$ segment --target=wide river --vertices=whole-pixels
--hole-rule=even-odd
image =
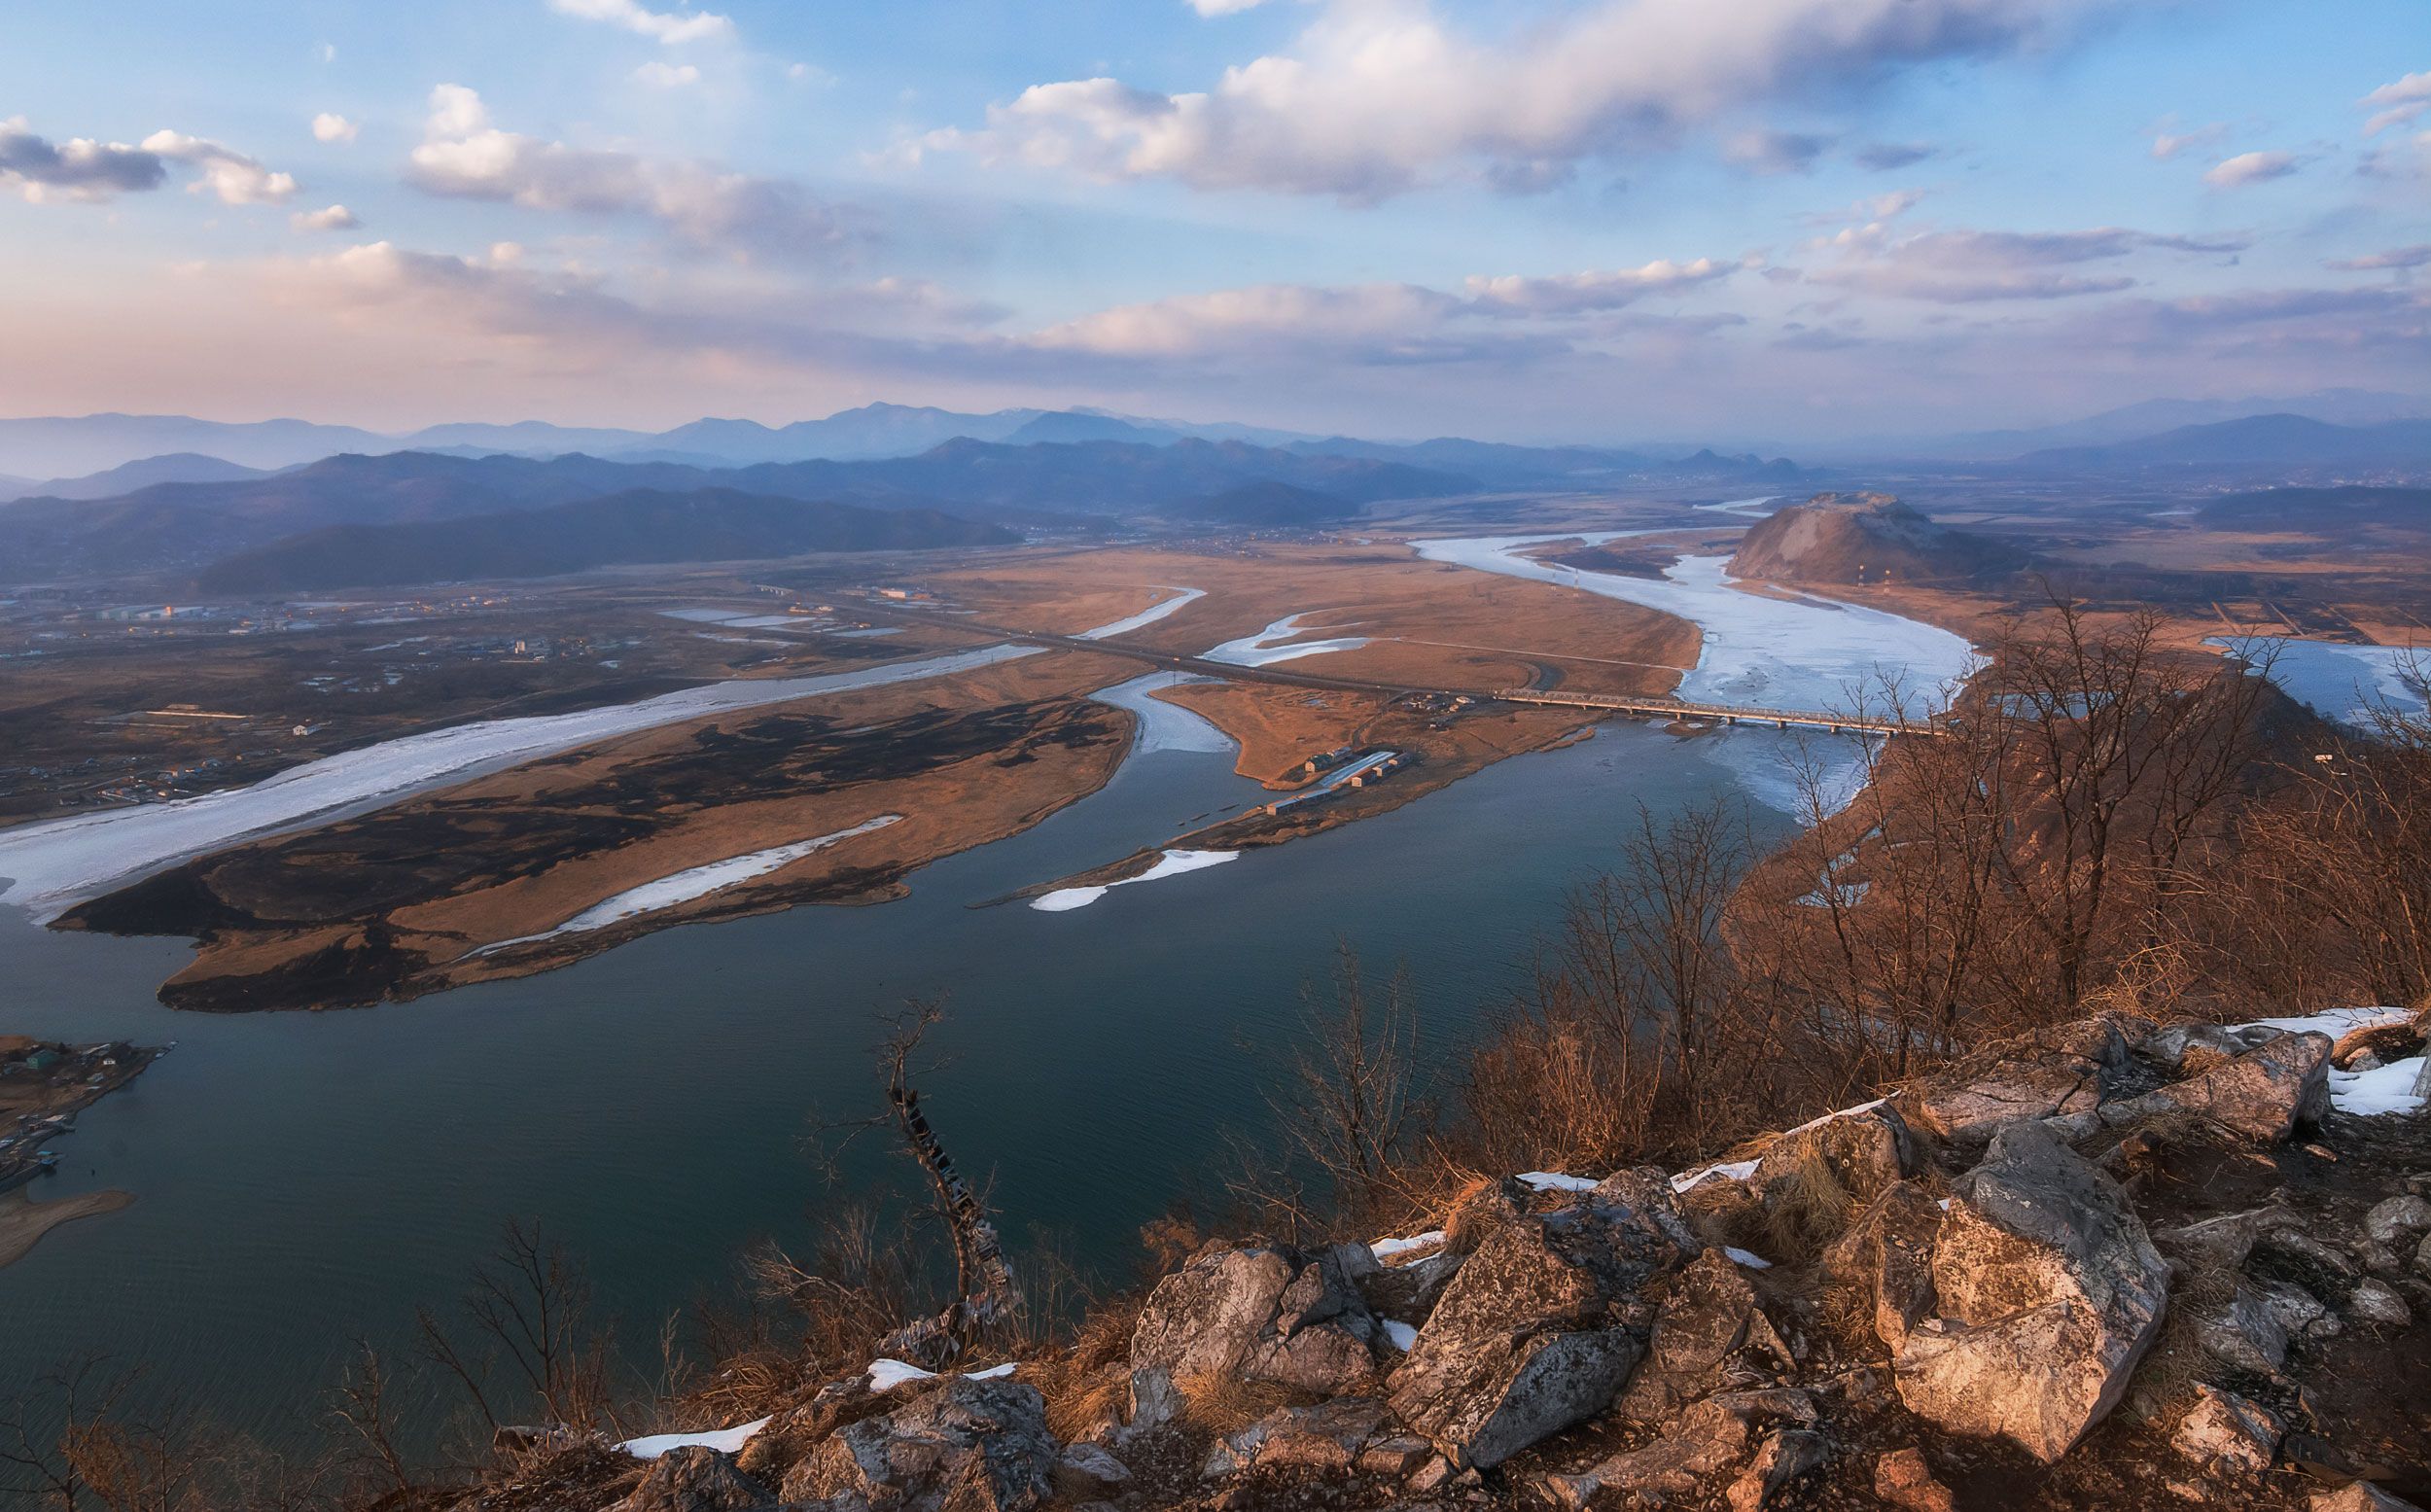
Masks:
[[[1256,1129],[1262,1066],[1247,1044],[1283,1044],[1343,941],[1380,977],[1405,967],[1436,1070],[1449,1075],[1482,1010],[1516,988],[1568,889],[1613,858],[1641,802],[1659,813],[1722,792],[1746,795],[1761,828],[1785,827],[1785,765],[1813,743],[1752,728],[1687,741],[1620,721],[1575,747],[1514,759],[1377,819],[1108,894],[1069,912],[974,904],[1117,859],[1262,796],[1205,725],[1138,698],[1136,686],[1110,699],[1157,711],[1139,749],[1105,789],[1032,829],[915,872],[907,899],[867,908],[816,908],[657,932],[563,970],[361,1011],[215,1017],[169,1013],[152,996],[187,954],[183,942],[55,933],[0,908],[0,1032],[177,1043],[135,1086],[87,1112],[39,1197],[123,1186],[138,1196],[128,1211],[61,1227],[0,1277],[0,1392],[50,1362],[91,1350],[144,1365],[152,1389],[191,1393],[224,1423],[284,1440],[312,1424],[357,1336],[402,1351],[419,1305],[446,1306],[511,1217],[537,1217],[587,1263],[604,1309],[641,1349],[659,1320],[698,1297],[727,1293],[752,1240],[807,1241],[810,1213],[832,1200],[800,1153],[812,1117],[872,1112],[876,1015],[917,996],[951,1000],[934,1045],[954,1060],[923,1082],[932,1118],[965,1169],[989,1174],[1009,1239],[1050,1237],[1085,1259],[1126,1265],[1137,1227],[1210,1179],[1227,1128]],[[1760,600],[1722,587],[1710,564],[1681,564],[1673,604],[1707,624],[1706,676],[1761,662],[1771,698],[1834,697],[1859,663],[1884,661],[1934,682],[1960,671],[1964,643],[1912,622],[1815,601]],[[1499,540],[1430,547],[1480,569],[1536,575]],[[1564,581],[1641,602],[1662,600],[1666,583],[1564,572]],[[75,869],[45,852],[54,884]]]

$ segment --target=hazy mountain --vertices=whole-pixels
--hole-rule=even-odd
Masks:
[[[249,468],[198,453],[175,453],[132,462],[80,477],[27,483],[13,489],[0,488],[0,497],[44,497],[66,500],[94,500],[116,498],[156,483],[234,481],[269,475],[266,470]]]
[[[2232,400],[2157,399],[2098,413],[2076,421],[2030,429],[1986,431],[1931,439],[1905,444],[1902,448],[1920,455],[2003,460],[2042,449],[2103,445],[2155,436],[2172,430],[2274,414],[2294,415],[2343,426],[2368,426],[2431,414],[2431,404],[2418,397],[2353,389],[2331,389],[2295,397]]]
[[[1964,579],[2019,566],[2021,554],[2003,543],[1942,526],[1892,495],[1878,493],[1823,493],[1779,510],[1749,527],[1729,564],[1729,573],[1743,579],[1835,584]]]
[[[2045,449],[2018,458],[2019,465],[2041,470],[2111,468],[2332,465],[2431,463],[2431,420],[2402,420],[2358,427],[2340,426],[2295,414],[2271,414],[2178,429],[2109,445]]]
[[[0,469],[36,477],[79,477],[144,458],[180,453],[198,453],[252,468],[281,469],[342,452],[395,450],[392,439],[355,428],[286,419],[231,424],[177,416],[110,414],[0,420]]]
[[[1098,440],[1127,441],[1147,444],[1166,444],[1181,438],[1175,431],[1147,426],[1114,416],[1076,411],[1054,411],[1036,416],[1003,439],[1009,444],[1023,445],[1044,442],[1075,442]]]
[[[534,510],[391,525],[342,525],[312,531],[216,562],[199,573],[196,585],[206,593],[258,594],[359,586],[391,586],[479,579],[546,577],[620,564],[763,559],[814,553],[1011,544],[1019,538],[1003,529],[925,510],[878,510],[711,488],[682,493],[638,489]]]
[[[1033,409],[1003,410],[990,414],[969,414],[930,407],[873,404],[817,420],[800,421],[774,428],[747,420],[704,419],[657,435],[646,443],[652,453],[681,452],[711,455],[738,464],[824,459],[856,460],[914,455],[953,439],[1004,440],[1042,412]]]
[[[1253,529],[1294,528],[1331,523],[1357,515],[1362,506],[1341,496],[1270,479],[1239,485],[1209,496],[1180,501],[1165,511],[1178,517],[1231,524]]]
[[[1628,478],[1743,482],[1792,481],[1805,475],[1786,459],[1766,460],[1753,456],[1722,456],[1708,449],[1680,459],[1665,459],[1635,450],[1592,447],[1533,447],[1445,437],[1414,443],[1385,443],[1339,437],[1295,444],[1290,449],[1304,453],[1387,460],[1459,473],[1497,487],[1547,487]]]
[[[432,426],[398,438],[395,449],[405,449],[483,454],[505,452],[531,455],[553,455],[577,452],[606,455],[654,443],[654,433],[614,428],[567,427],[534,420],[508,424],[457,423]]]

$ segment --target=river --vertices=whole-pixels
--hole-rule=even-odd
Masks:
[[[289,1441],[312,1424],[356,1337],[404,1348],[418,1305],[445,1305],[511,1216],[536,1217],[586,1261],[604,1309],[640,1349],[671,1311],[728,1288],[753,1239],[807,1240],[809,1212],[828,1201],[799,1148],[813,1115],[873,1111],[875,1014],[916,996],[950,1000],[934,1045],[955,1059],[923,1083],[926,1107],[963,1168],[988,1174],[1008,1239],[1051,1235],[1082,1258],[1124,1264],[1139,1227],[1217,1168],[1223,1129],[1258,1123],[1258,1044],[1282,1044],[1344,942],[1379,976],[1406,967],[1434,1070],[1449,1074],[1481,1008],[1515,988],[1568,888],[1612,860],[1641,802],[1660,813],[1720,793],[1754,794],[1759,827],[1781,831],[1779,797],[1749,776],[1799,749],[1794,738],[1750,728],[1687,741],[1623,721],[1575,746],[1517,758],[1372,820],[1132,887],[1069,912],[976,904],[1111,861],[1266,795],[1230,770],[1231,752],[1195,719],[1159,704],[1139,748],[1104,789],[1026,832],[918,870],[903,900],[866,908],[818,907],[654,933],[561,970],[371,1009],[318,1014],[182,1015],[158,1007],[152,991],[188,954],[181,941],[55,933],[0,909],[0,1027],[52,1038],[177,1041],[173,1054],[83,1118],[42,1198],[117,1185],[138,1195],[128,1211],[60,1228],[0,1276],[0,1332],[12,1377],[87,1350],[145,1365],[149,1390],[185,1392],[228,1424]],[[1848,658],[1817,640],[1812,667],[1783,661],[1774,680],[1835,676]],[[1859,623],[1837,606],[1814,605],[1815,624]],[[1708,627],[1710,655],[1735,645],[1723,621]],[[1142,684],[1107,696],[1139,709]]]

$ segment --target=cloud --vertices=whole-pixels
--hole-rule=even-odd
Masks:
[[[2357,271],[2407,269],[2431,264],[2431,243],[2413,245],[2350,259],[2328,262],[2325,265],[2335,270]]]
[[[164,182],[167,170],[159,153],[120,143],[102,143],[81,137],[56,145],[33,133],[24,117],[0,120],[0,186],[16,187],[28,201],[56,197],[89,200],[107,199],[118,193],[155,190]]]
[[[2227,126],[2223,123],[2212,123],[2182,133],[2174,133],[2166,128],[2156,130],[2149,154],[2156,160],[2170,160],[2191,148],[2205,146],[2226,134]]]
[[[2407,74],[2394,82],[2372,90],[2358,102],[2367,107],[2378,107],[2378,113],[2368,120],[2362,131],[2368,137],[2391,126],[2411,123],[2431,109],[2431,71]]]
[[[1231,15],[1253,9],[1263,4],[1266,0],[1186,0],[1191,8],[1202,18],[1211,18]]]
[[[638,82],[652,88],[671,89],[697,84],[701,77],[700,70],[692,64],[671,65],[655,59],[641,65],[633,71],[633,78]]]
[[[1764,130],[1751,130],[1738,134],[1725,143],[1724,156],[1733,162],[1764,174],[1801,173],[1809,171],[1835,140],[1830,136]]]
[[[433,89],[425,140],[410,153],[407,179],[428,193],[454,197],[509,202],[544,211],[640,216],[654,220],[685,240],[708,248],[796,256],[829,250],[846,238],[838,214],[791,182],[738,174],[711,164],[652,158],[623,152],[583,149],[498,129],[476,90],[449,83]]]
[[[1852,156],[1860,166],[1877,171],[1891,171],[1916,164],[1937,155],[1938,149],[1926,143],[1872,143],[1859,148]]]
[[[343,204],[334,204],[320,210],[299,212],[291,215],[291,226],[299,231],[319,231],[354,229],[360,225],[359,218]]]
[[[672,47],[696,41],[731,39],[736,33],[730,18],[706,11],[682,14],[650,11],[636,0],[549,0],[550,9],[569,17],[615,25]]]
[[[985,160],[1073,171],[1105,180],[1169,178],[1202,189],[1254,188],[1373,201],[1446,177],[1493,181],[1517,167],[1524,182],[1547,180],[1547,166],[1673,143],[1684,128],[1739,117],[1769,100],[1845,95],[1916,64],[1965,55],[1998,53],[2048,41],[2102,0],[1778,0],[1722,6],[1703,0],[1591,0],[1501,38],[1469,36],[1439,18],[1429,0],[1336,0],[1286,51],[1230,67],[1206,90],[1165,94],[1106,77],[1040,84],[989,110],[983,128],[931,132],[908,150],[971,151]]]
[[[358,124],[342,115],[325,112],[315,115],[311,122],[311,131],[316,140],[325,143],[353,142],[357,137],[360,129]]]
[[[1660,259],[1636,268],[1547,276],[1471,276],[1465,285],[1471,307],[1486,313],[1567,314],[1621,307],[1652,294],[1677,292],[1728,276],[1739,264],[1703,258],[1684,264]]]
[[[1896,237],[1880,219],[1810,244],[1812,250],[1837,253],[1836,263],[1806,272],[1810,281],[1895,299],[1947,304],[2063,299],[2118,292],[2134,286],[2136,279],[2125,273],[2082,270],[2083,264],[2113,261],[2146,249],[2223,255],[2242,251],[2247,243],[2238,239],[2200,239],[2111,228],[2057,232],[2019,232],[1965,229],[1924,231]]]
[[[2217,163],[2203,174],[2204,181],[2214,187],[2231,188],[2285,177],[2297,171],[2299,159],[2293,153],[2282,151],[2255,151],[2233,156]]]
[[[190,193],[213,192],[226,205],[279,204],[291,196],[299,186],[291,175],[266,169],[260,161],[216,142],[163,129],[145,138],[140,148],[166,159],[182,161],[199,168],[201,174],[189,188]]]

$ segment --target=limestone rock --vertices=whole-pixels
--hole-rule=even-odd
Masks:
[[[1427,1440],[1394,1429],[1384,1402],[1365,1397],[1343,1397],[1312,1406],[1281,1409],[1223,1440],[1212,1450],[1201,1474],[1210,1478],[1250,1469],[1286,1467],[1339,1474],[1356,1469],[1368,1473],[1400,1475],[1414,1470],[1433,1454]]]
[[[2371,1240],[2383,1245],[2411,1244],[2415,1236],[2431,1232],[2431,1200],[2410,1193],[2389,1198],[2375,1205],[2365,1215],[2364,1231]]]
[[[777,1413],[763,1428],[745,1442],[736,1458],[742,1472],[770,1481],[783,1475],[787,1467],[800,1459],[841,1426],[882,1413],[894,1405],[885,1394],[871,1389],[866,1375],[857,1375],[824,1386],[809,1401]]]
[[[2201,1116],[2246,1137],[2266,1143],[2286,1139],[2299,1123],[2317,1123],[2329,1108],[2327,1075],[2332,1042],[2327,1036],[2308,1032],[2280,1035],[2199,1075],[2160,1089],[2137,1103],[2155,1101]]]
[[[1721,1390],[1772,1383],[1792,1364],[1789,1351],[1771,1324],[1738,1267],[1722,1251],[1708,1249],[1674,1278],[1671,1292],[1660,1307],[1646,1354],[1614,1410],[1636,1423],[1657,1423],[1671,1420],[1688,1403]]]
[[[2255,1288],[2241,1284],[2226,1304],[2200,1318],[2197,1326],[2198,1341],[2206,1354],[2232,1369],[2262,1375],[2273,1375],[2284,1365],[2289,1341],[2287,1325]]]
[[[2029,1048],[2005,1056],[1979,1072],[1940,1078],[1904,1093],[1894,1102],[1907,1121],[1946,1143],[1968,1147],[1983,1146],[1999,1127],[2012,1122],[2091,1110],[2100,1104],[2110,1065],[2099,1059],[2060,1048]]]
[[[2204,1476],[2248,1483],[2259,1480],[2270,1470],[2286,1428],[2283,1421],[2272,1411],[2239,1395],[2199,1383],[2196,1403],[2171,1435],[2171,1445]]]
[[[1824,1256],[1825,1275],[1836,1284],[1850,1287],[1871,1306],[1874,1330],[1880,1340],[1895,1353],[1903,1346],[1910,1328],[1932,1312],[1936,1302],[1930,1263],[1944,1214],[1937,1203],[1913,1182],[1901,1181],[1883,1191],[1856,1218]]]
[[[1023,1512],[1047,1500],[1060,1451],[1046,1425],[1044,1398],[1031,1386],[1001,1379],[981,1381],[958,1376],[888,1414],[850,1424],[815,1449],[787,1475],[783,1489],[788,1501],[816,1501],[828,1497],[861,1498],[875,1512]]]
[[[1821,1434],[1805,1429],[1785,1428],[1768,1435],[1758,1447],[1747,1467],[1732,1482],[1725,1496],[1734,1512],[1759,1512],[1790,1482],[1824,1463],[1829,1455],[1828,1443]]]
[[[640,1485],[611,1512],[746,1512],[751,1509],[774,1506],[776,1498],[757,1481],[740,1471],[731,1457],[708,1447],[690,1445],[669,1450],[652,1462]]]
[[[1453,1251],[1448,1245],[1406,1259],[1384,1263],[1357,1283],[1369,1309],[1375,1316],[1416,1325],[1424,1323],[1465,1257]]]
[[[1461,1468],[1489,1468],[1527,1446],[1606,1409],[1640,1355],[1641,1346],[1621,1309],[1649,1280],[1677,1268],[1693,1250],[1665,1186],[1635,1208],[1594,1197],[1553,1213],[1517,1219],[1499,1228],[1464,1262],[1389,1384],[1392,1408]]]
[[[1899,1390],[1910,1409],[1955,1432],[2006,1436],[2047,1462],[2063,1453],[2113,1407],[2160,1325],[2169,1271],[2117,1185],[2033,1122],[2005,1127],[1992,1141],[1984,1162],[1965,1179],[1941,1226],[1932,1268],[1941,1316],[1919,1324],[1896,1361]]]
[[[1446,1236],[1445,1249],[1462,1257],[1476,1250],[1492,1233],[1525,1213],[1529,1209],[1530,1190],[1514,1178],[1479,1178],[1456,1197],[1442,1226]]]
[[[1751,1441],[1759,1429],[1777,1425],[1805,1430],[1817,1421],[1813,1402],[1805,1393],[1790,1389],[1713,1395],[1690,1407],[1655,1441],[1639,1449],[1614,1455],[1580,1474],[1546,1476],[1537,1487],[1556,1506],[1574,1509],[1608,1500],[1620,1505],[1662,1503],[1699,1497],[1749,1458]]]
[[[1170,1388],[1194,1379],[1266,1381],[1324,1395],[1352,1389],[1373,1382],[1376,1326],[1357,1284],[1356,1274],[1375,1265],[1364,1246],[1339,1246],[1312,1253],[1276,1246],[1228,1247],[1219,1243],[1205,1247],[1156,1284],[1135,1327],[1131,1345],[1135,1425],[1171,1409]]]
[[[2411,1326],[2413,1319],[2411,1310],[2395,1289],[2378,1279],[2367,1279],[2356,1285],[2347,1302],[2348,1315],[2359,1321],[2384,1327],[2403,1329]]]
[[[1884,1454],[1875,1461],[1874,1492],[1879,1498],[1907,1512],[1955,1512],[1955,1499],[1951,1491],[1936,1478],[1921,1452],[1913,1447]]]
[[[1051,1473],[1056,1493],[1070,1500],[1121,1493],[1133,1479],[1131,1471],[1108,1450],[1098,1445],[1077,1442],[1065,1448]]]

